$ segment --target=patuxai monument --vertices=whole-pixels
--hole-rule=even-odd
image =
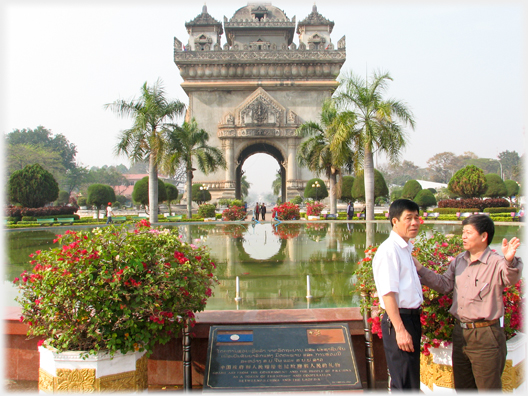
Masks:
[[[316,176],[298,165],[296,157],[301,138],[295,136],[296,127],[307,121],[318,121],[322,103],[338,85],[336,79],[346,58],[345,36],[335,44],[330,40],[334,23],[318,13],[315,5],[305,18],[297,23],[295,16],[290,19],[284,11],[268,3],[250,3],[236,11],[231,18],[224,17],[223,24],[209,14],[205,5],[197,17],[185,24],[189,35],[187,43],[174,38],[174,60],[183,79],[182,87],[190,99],[186,119],[195,118],[199,127],[210,133],[209,144],[222,147],[228,167],[207,175],[195,170],[193,182],[207,185],[213,200],[224,198],[240,198],[240,185],[244,161],[257,152],[268,154],[278,161],[282,178],[282,201],[288,200],[303,193],[306,181]]]

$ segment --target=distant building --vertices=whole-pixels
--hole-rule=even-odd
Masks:
[[[422,189],[434,188],[434,189],[438,190],[442,188],[447,188],[448,185],[444,183],[440,183],[422,180],[415,180],[421,185]]]

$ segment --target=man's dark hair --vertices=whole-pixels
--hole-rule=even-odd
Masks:
[[[494,227],[494,223],[492,219],[488,216],[483,214],[475,214],[463,220],[462,224],[463,226],[468,225],[472,225],[477,231],[481,236],[485,231],[487,234],[487,243],[489,247],[493,239],[495,230]]]
[[[392,218],[396,218],[399,220],[403,212],[406,210],[419,213],[419,208],[418,204],[413,201],[406,199],[398,199],[393,201],[389,209],[389,220],[392,225]]]

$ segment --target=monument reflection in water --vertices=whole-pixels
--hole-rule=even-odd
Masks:
[[[390,232],[390,222],[334,222],[305,222],[250,224],[246,223],[198,224],[187,224],[168,226],[177,228],[186,240],[196,244],[206,244],[217,267],[216,273],[221,283],[214,288],[214,296],[208,300],[207,310],[226,310],[327,308],[359,306],[360,296],[353,293],[355,280],[353,275],[358,261],[364,258],[365,248],[370,245],[378,245],[386,239]],[[37,250],[51,247],[56,234],[63,233],[66,227],[54,227],[46,230],[40,229],[6,232],[6,253],[7,265],[4,269],[4,305],[16,306],[14,299],[16,292],[11,281],[24,270],[30,270],[29,255]],[[499,250],[502,238],[521,237],[522,229],[519,225],[497,226],[492,248]],[[421,229],[427,232],[433,228],[445,234],[461,234],[462,226],[457,224],[433,224],[423,224]],[[240,300],[235,301],[237,287],[236,280],[238,276]],[[522,257],[524,248],[523,243],[517,253]]]

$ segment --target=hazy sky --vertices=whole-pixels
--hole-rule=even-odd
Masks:
[[[425,168],[427,159],[438,153],[450,151],[458,155],[471,150],[480,157],[495,158],[501,151],[510,150],[524,155],[526,115],[526,45],[527,8],[522,1],[364,1],[326,1],[316,2],[319,13],[336,23],[331,36],[334,44],[346,34],[347,61],[341,70],[364,75],[375,70],[389,71],[393,79],[387,95],[406,102],[415,115],[416,129],[409,132],[409,144],[401,157]],[[119,131],[130,126],[131,122],[103,109],[105,103],[136,97],[143,82],[152,83],[161,78],[169,98],[177,98],[187,104],[187,97],[180,86],[182,79],[173,60],[173,37],[185,43],[189,39],[184,24],[201,13],[204,2],[172,1],[45,1],[3,1],[1,12],[1,98],[0,130],[6,134],[14,129],[46,127],[56,134],[64,134],[78,149],[77,160],[84,165],[97,166],[129,163],[125,157],[116,158],[113,153]],[[270,156],[258,155],[248,159],[244,166],[250,182],[261,191],[268,191],[277,166]],[[282,9],[290,19],[303,20],[312,10],[313,1],[273,1],[273,5]],[[209,14],[219,21],[230,17],[247,1],[206,1]]]

